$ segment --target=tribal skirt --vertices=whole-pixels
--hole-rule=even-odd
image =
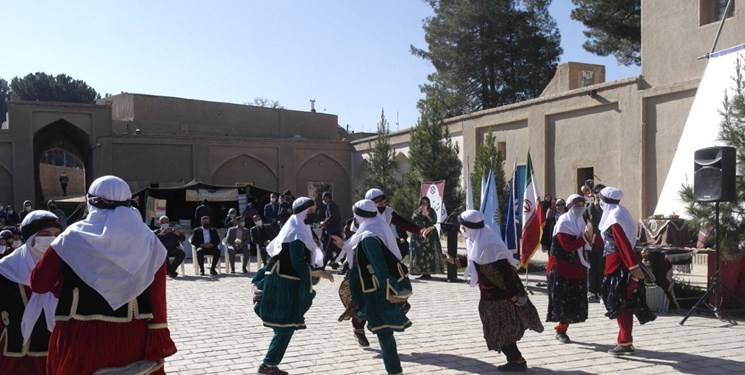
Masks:
[[[588,317],[587,283],[585,279],[569,279],[557,276],[555,267],[550,273],[548,277],[548,311],[546,321],[551,322],[574,323],[578,323],[586,321]]]
[[[601,291],[607,312],[605,315],[611,319],[616,319],[623,309],[627,309],[631,310],[638,320],[641,325],[655,320],[656,316],[649,308],[646,302],[646,290],[643,282],[638,283],[631,278],[631,273],[623,267],[618,267],[615,271],[610,274],[605,275]],[[629,290],[630,284],[633,290]]]

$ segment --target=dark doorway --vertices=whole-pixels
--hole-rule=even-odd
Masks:
[[[68,193],[70,197],[74,190],[76,195],[83,195],[92,179],[92,153],[89,134],[65,120],[60,119],[44,127],[34,135],[34,148],[35,204],[37,208],[45,207],[46,200],[53,198],[61,198],[61,188],[59,178],[63,170],[69,176]],[[79,175],[83,176],[83,181],[74,181],[73,177]]]
[[[587,168],[577,168],[577,188],[576,192],[581,195],[581,189],[584,184],[586,180],[594,178],[594,167],[589,167]]]

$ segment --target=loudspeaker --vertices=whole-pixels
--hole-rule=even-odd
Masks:
[[[736,192],[735,184],[736,170],[736,152],[734,147],[721,146],[723,147],[712,147],[696,150],[694,154],[694,200],[701,202],[729,202],[734,201]]]

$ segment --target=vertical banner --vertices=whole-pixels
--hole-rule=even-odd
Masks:
[[[445,179],[440,181],[432,182],[425,182],[421,184],[421,196],[429,198],[431,204],[437,215],[437,224],[440,223],[447,217],[447,212],[443,200],[444,195]],[[439,232],[440,229],[438,224],[437,227]]]

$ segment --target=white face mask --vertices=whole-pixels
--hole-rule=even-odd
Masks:
[[[277,202],[277,198],[270,198],[271,202],[273,203]]]
[[[574,215],[578,216],[582,216],[585,210],[585,207],[576,205],[571,208],[571,209]]]
[[[26,206],[25,205],[24,210],[28,212],[29,211],[31,211],[32,207],[30,206]]]
[[[464,226],[460,226],[460,229],[461,235],[462,233],[464,237],[468,238],[468,236],[469,236],[467,231],[465,227]]]
[[[600,203],[600,207],[602,210],[606,210],[607,206],[607,203],[605,201],[601,200]]]
[[[257,226],[261,226],[263,225],[263,221],[259,220],[260,221],[256,221],[255,224]]]
[[[13,249],[14,248],[17,248],[21,246],[22,244],[23,243],[19,240],[14,240],[12,244]]]
[[[237,226],[239,227],[243,227],[244,225],[245,224],[241,221],[242,222],[237,222]]]
[[[7,248],[5,245],[0,245],[0,254],[4,254]]]
[[[165,229],[164,230],[169,228],[169,223],[161,223],[160,226],[161,229]]]
[[[9,215],[10,213],[12,215],[14,212],[14,210],[9,210],[7,211]]]
[[[235,213],[231,213],[228,215],[232,218],[234,218],[238,215]]]
[[[55,236],[36,236],[34,239],[34,243],[32,247],[35,253],[41,255],[50,247],[51,243],[55,240]]]

